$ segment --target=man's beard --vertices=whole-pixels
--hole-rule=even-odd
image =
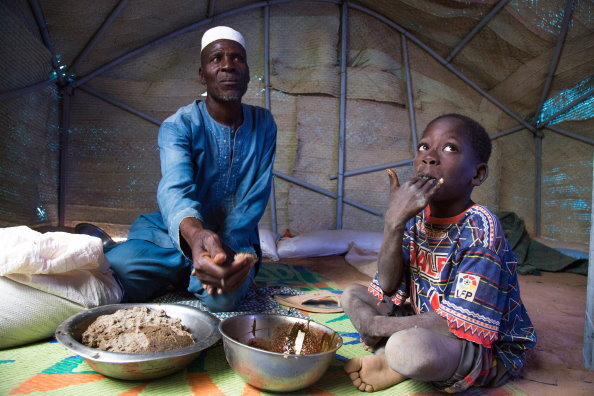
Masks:
[[[235,102],[240,101],[243,95],[242,95],[238,93],[234,93],[236,94],[231,94],[219,96],[220,97],[216,98],[223,102]]]

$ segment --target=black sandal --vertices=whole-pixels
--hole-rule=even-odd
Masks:
[[[88,223],[80,223],[75,226],[75,234],[84,234],[100,238],[103,242],[103,246],[110,246],[116,244],[116,243],[105,231],[98,227],[92,224]]]

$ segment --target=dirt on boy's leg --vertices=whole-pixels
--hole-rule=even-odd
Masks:
[[[373,326],[374,318],[382,314],[377,309],[377,300],[367,290],[366,286],[358,284],[354,284],[347,287],[341,299],[341,304],[352,323],[359,333],[361,341],[365,344],[365,350],[372,350],[376,344],[384,338],[374,335],[374,331]]]

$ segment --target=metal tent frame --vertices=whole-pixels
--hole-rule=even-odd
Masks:
[[[537,236],[541,234],[542,150],[542,141],[545,129],[593,146],[594,140],[553,126],[548,123],[590,98],[591,94],[583,95],[540,123],[537,117],[531,122],[505,106],[450,64],[454,58],[495,15],[506,6],[509,0],[500,0],[491,9],[451,51],[445,59],[403,27],[381,14],[351,0],[307,0],[311,2],[333,3],[340,7],[340,93],[338,163],[338,173],[330,176],[330,180],[337,180],[337,194],[275,170],[273,176],[326,196],[336,199],[336,229],[342,229],[344,203],[377,216],[382,216],[381,212],[344,197],[344,178],[412,164],[413,159],[378,165],[362,169],[345,172],[346,118],[346,105],[348,10],[352,9],[362,12],[384,23],[400,33],[402,46],[402,63],[405,69],[406,88],[409,125],[414,153],[417,140],[417,133],[413,103],[412,82],[408,57],[408,41],[412,42],[436,60],[445,68],[509,116],[520,123],[514,127],[491,136],[492,140],[526,129],[533,133],[535,149],[535,232]],[[59,58],[54,51],[45,19],[38,0],[29,0],[31,9],[39,28],[43,42],[50,52],[54,75],[47,80],[12,91],[0,93],[0,100],[17,97],[37,91],[53,84],[57,84],[60,94],[60,110],[58,224],[64,226],[68,137],[70,118],[71,98],[76,89],[80,89],[104,101],[159,126],[161,121],[123,102],[110,97],[86,85],[88,81],[128,59],[132,58],[184,33],[201,28],[234,15],[260,8],[264,9],[264,74],[266,107],[271,110],[270,59],[270,7],[281,4],[301,1],[299,0],[270,0],[257,2],[215,15],[214,11],[216,0],[209,0],[206,18],[171,32],[109,61],[86,75],[71,79],[71,72],[92,50],[102,38],[113,22],[130,1],[120,0],[86,45],[75,58],[71,66],[60,65]],[[569,28],[576,0],[567,0],[561,27],[535,114],[539,115],[549,95],[551,86]],[[593,327],[594,306],[589,306],[586,313],[586,332],[584,350],[584,363],[588,369],[594,369]],[[270,204],[273,233],[277,231],[276,199],[273,179],[273,187]],[[589,278],[588,296],[594,294],[594,277]]]

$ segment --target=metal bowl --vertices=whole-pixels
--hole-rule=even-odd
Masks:
[[[226,358],[231,367],[241,376],[244,381],[257,388],[275,392],[288,392],[308,387],[320,379],[329,366],[336,352],[342,345],[342,337],[332,329],[311,320],[279,315],[254,314],[231,317],[223,320],[219,323],[219,329],[222,336]],[[287,345],[295,345],[295,330],[296,326],[307,329],[305,333],[305,338],[310,337],[308,345],[319,345],[309,349],[308,354],[300,354],[275,352],[270,350],[292,349],[282,345],[286,339]],[[275,347],[269,349],[270,344]],[[260,349],[264,345],[268,347]]]
[[[102,306],[75,314],[62,323],[55,332],[55,337],[63,346],[84,358],[94,370],[104,375],[115,378],[129,380],[141,380],[155,378],[167,375],[182,369],[199,355],[201,351],[215,344],[220,338],[218,327],[219,320],[214,316],[190,306],[171,304],[115,304]],[[111,314],[120,309],[130,309],[135,307],[146,307],[157,310],[162,308],[169,317],[180,318],[195,340],[195,344],[181,349],[155,353],[138,354],[111,352],[88,347],[81,343],[82,334],[87,328],[98,316]]]

